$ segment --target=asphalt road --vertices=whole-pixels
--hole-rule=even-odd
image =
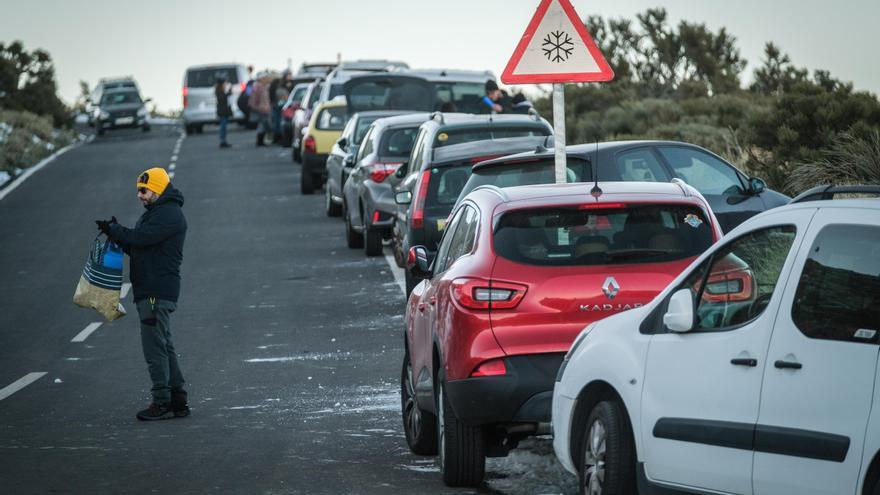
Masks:
[[[56,159],[0,202],[0,389],[34,371],[47,374],[0,402],[0,493],[246,493],[251,494],[350,493],[568,493],[574,482],[562,474],[546,439],[529,442],[512,458],[490,461],[487,484],[474,491],[444,488],[434,459],[410,455],[401,429],[399,389],[404,298],[387,260],[345,248],[342,223],[323,214],[323,195],[303,196],[298,192],[299,166],[291,162],[288,149],[253,147],[253,132],[236,130],[231,133],[232,150],[218,150],[214,127],[204,134],[182,138],[179,126],[154,126],[152,132],[113,131]],[[173,182],[183,192],[189,228],[184,255],[182,295],[171,323],[193,410],[190,418],[145,423],[135,420],[135,413],[149,404],[149,379],[141,353],[136,313],[130,295],[123,301],[131,315],[99,327],[82,342],[70,341],[91,323],[102,321],[95,312],[73,306],[71,299],[96,229],[92,220],[114,216],[130,227],[143,211],[135,195],[135,178],[145,168],[170,165],[178,142]]]

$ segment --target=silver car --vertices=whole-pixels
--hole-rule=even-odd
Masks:
[[[216,99],[214,87],[219,78],[225,79],[231,86],[232,92],[229,100],[233,115],[231,120],[242,122],[245,116],[235,103],[247,84],[248,74],[245,65],[234,63],[227,64],[212,64],[189,67],[184,74],[182,94],[183,100],[183,119],[186,133],[202,132],[203,124],[213,124],[218,122],[216,111]]]

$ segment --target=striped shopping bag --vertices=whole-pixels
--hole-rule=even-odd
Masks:
[[[73,302],[78,306],[96,309],[106,320],[111,321],[125,315],[126,311],[120,302],[120,296],[123,272],[122,266],[123,254],[120,247],[108,239],[102,241],[100,233],[93,242],[88,259],[74,293]]]

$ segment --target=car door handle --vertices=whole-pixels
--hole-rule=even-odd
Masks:
[[[758,363],[756,359],[752,358],[735,358],[730,360],[730,363],[734,365],[752,367],[756,367]]]
[[[779,369],[802,369],[802,364],[797,362],[785,361],[781,360],[777,360],[774,364],[775,367]]]
[[[436,303],[436,296],[432,296],[429,298],[429,302],[431,305],[435,305]]]

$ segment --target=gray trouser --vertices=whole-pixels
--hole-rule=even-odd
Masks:
[[[169,301],[147,298],[136,303],[140,321],[141,337],[144,357],[147,363],[150,376],[153,384],[151,391],[154,403],[163,404],[170,404],[172,389],[176,392],[181,391],[184,383],[184,379],[180,370],[170,328],[170,314],[176,310],[176,303]]]

